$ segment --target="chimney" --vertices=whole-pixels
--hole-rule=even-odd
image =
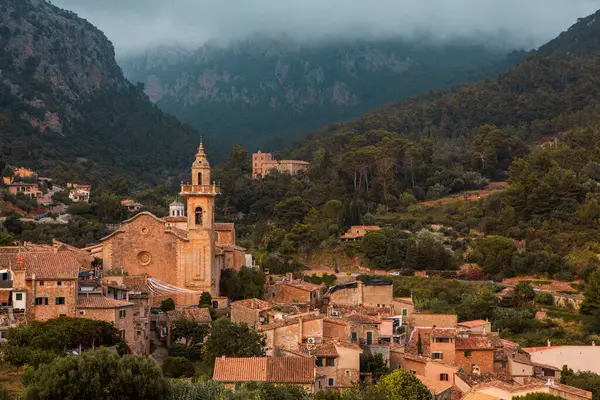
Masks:
[[[549,339],[547,339],[547,347],[551,347],[551,340]]]
[[[591,345],[593,346],[597,346],[596,345],[595,341],[592,341]]]
[[[221,358],[223,360],[225,360],[226,357],[224,356],[226,355],[222,355]]]

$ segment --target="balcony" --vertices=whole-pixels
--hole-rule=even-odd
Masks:
[[[215,184],[211,185],[201,185],[181,184],[181,194],[184,195],[191,194],[196,195],[200,194],[201,195],[217,195],[221,193],[221,189],[217,186]]]

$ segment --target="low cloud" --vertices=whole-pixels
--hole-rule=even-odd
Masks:
[[[511,47],[528,48],[537,47],[568,28],[580,17],[584,17],[596,11],[599,6],[598,0],[53,0],[54,5],[74,11],[104,31],[113,42],[119,55],[143,50],[149,46],[166,43],[177,43],[196,47],[211,39],[236,40],[258,33],[279,35],[286,34],[301,40],[316,40],[334,38],[382,38],[428,36],[438,40],[449,40],[459,38],[472,38],[480,41],[498,39]]]

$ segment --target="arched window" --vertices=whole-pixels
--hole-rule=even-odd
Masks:
[[[198,225],[202,225],[203,223],[203,211],[201,207],[197,207],[195,210],[195,224]]]
[[[202,177],[202,173],[200,172],[198,172],[198,185],[202,185],[203,184]]]

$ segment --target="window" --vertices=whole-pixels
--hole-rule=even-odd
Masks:
[[[446,373],[441,373],[440,376],[440,381],[448,381],[449,379],[449,375]]]
[[[9,280],[9,276],[8,272],[3,272],[0,276],[0,280],[3,281],[7,281]]]
[[[334,378],[329,378],[328,381],[328,386],[332,387],[332,385],[333,387],[335,383]]]
[[[353,332],[352,331],[351,336],[352,341],[357,341],[357,332]]]
[[[345,369],[345,373],[346,377],[350,377],[351,375],[351,371],[347,369],[346,371]]]
[[[434,343],[450,343],[451,341],[451,339],[450,338],[436,337],[433,339]]]
[[[404,308],[402,310],[402,316],[407,316],[408,314],[408,309]]]
[[[367,345],[371,345],[373,341],[373,332],[369,331],[366,334],[367,338],[366,339]]]
[[[472,351],[468,350],[466,351],[464,351],[464,357],[471,358],[472,356]]]
[[[65,303],[65,297],[56,297],[56,305],[64,305]]]
[[[83,316],[84,314],[85,316],[85,311],[80,311],[79,315]]]
[[[120,310],[119,313],[119,318],[122,319],[126,317],[126,310]]]
[[[202,177],[202,173],[200,171],[197,175],[198,181],[198,185],[202,185],[203,183]]]
[[[119,331],[119,335],[121,339],[121,340],[125,340],[125,330],[121,330]]]
[[[22,301],[23,295],[22,293],[16,293],[15,296],[15,300],[18,301]]]
[[[219,304],[218,301],[212,301],[212,308],[219,308]]]
[[[416,375],[416,370],[412,370],[411,368],[410,372],[415,375]]]
[[[316,366],[321,367],[323,366],[323,358],[317,358],[316,361]]]
[[[44,285],[44,281],[39,281],[39,285],[42,286]]]
[[[202,225],[203,223],[203,211],[201,207],[196,207],[195,212],[195,224],[198,225]]]
[[[48,298],[46,297],[36,297],[34,301],[34,304],[37,305],[48,305]]]
[[[57,286],[62,286],[62,281],[57,281]]]
[[[334,360],[336,359],[332,358],[327,358],[326,361],[326,366],[335,366],[335,362]]]
[[[432,354],[431,358],[434,360],[443,360],[443,353],[441,352],[432,352]]]

